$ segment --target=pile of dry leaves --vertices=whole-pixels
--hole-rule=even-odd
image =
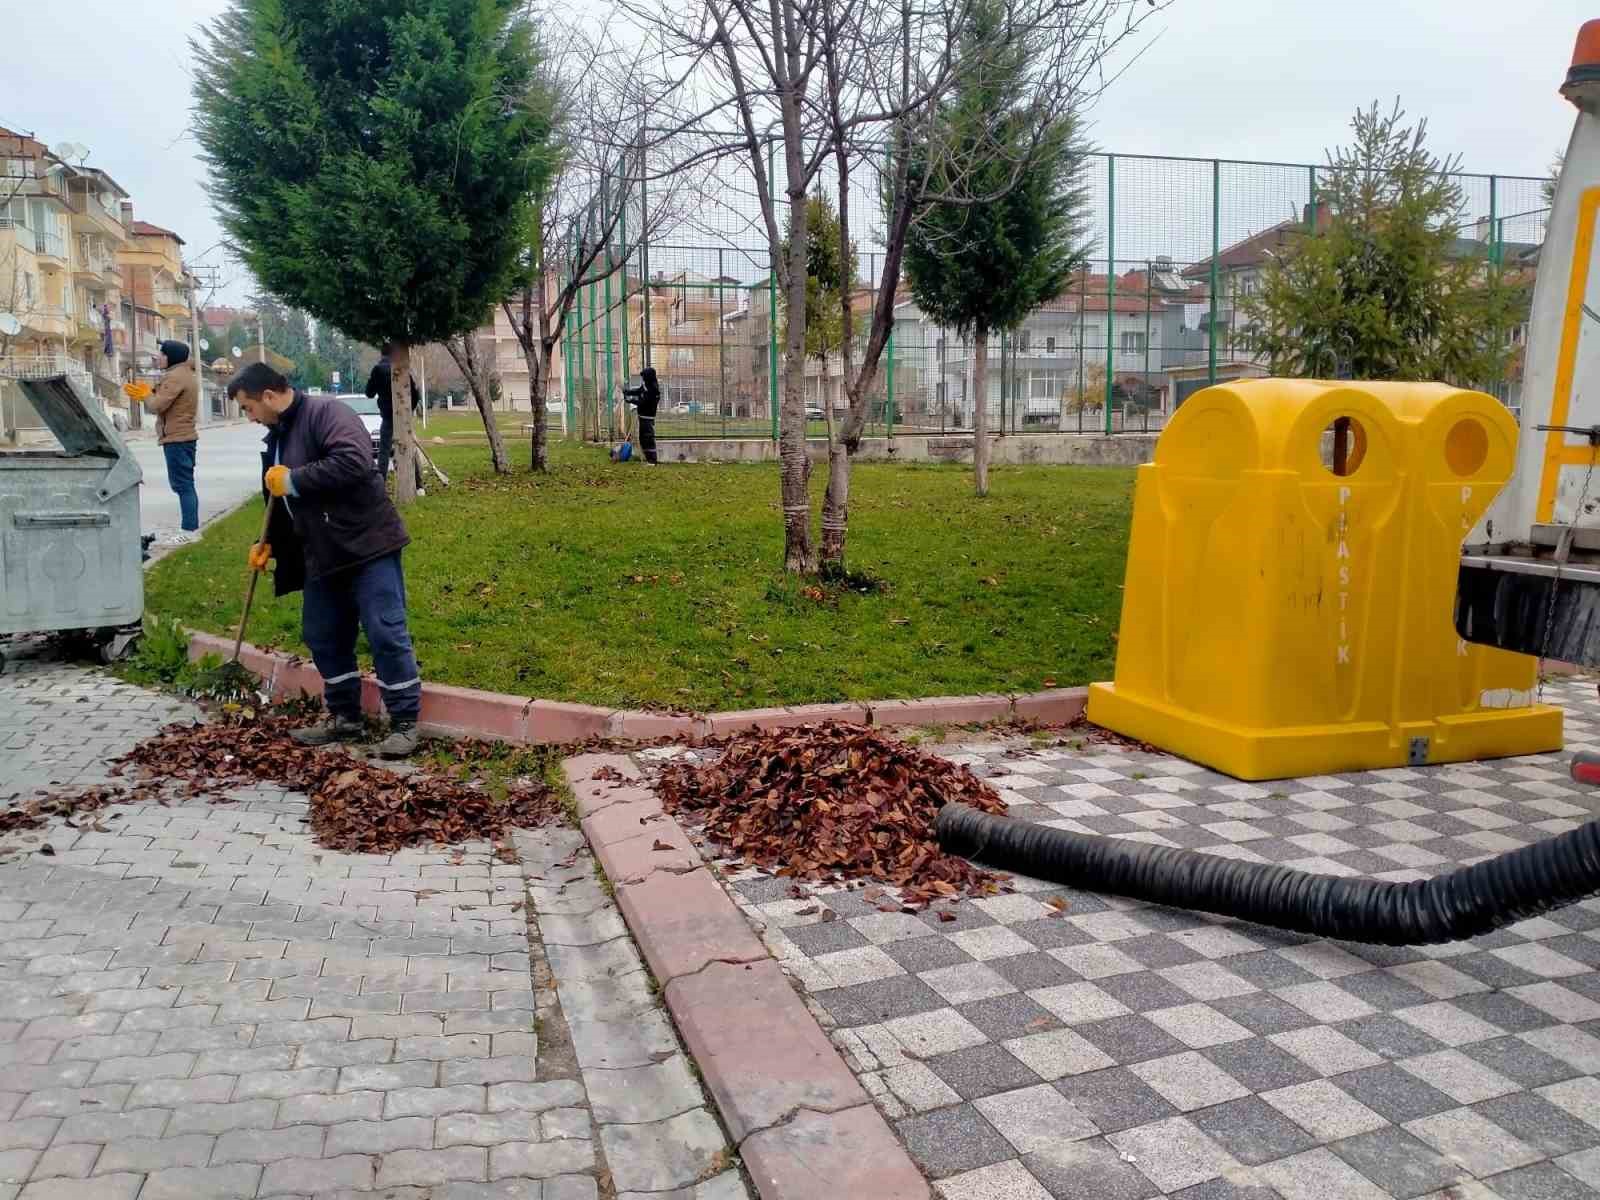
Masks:
[[[921,908],[936,900],[996,893],[1003,878],[941,851],[932,830],[939,809],[956,801],[1002,816],[1007,808],[996,792],[965,768],[916,750],[873,728],[830,723],[798,729],[740,734],[728,739],[721,759],[707,765],[668,764],[656,782],[666,809],[700,824],[708,837],[736,858],[779,875],[813,882],[865,879],[900,888],[906,905]]]
[[[182,783],[189,795],[225,800],[228,787],[268,783],[309,795],[311,829],[319,845],[341,851],[386,853],[412,845],[493,839],[511,828],[537,827],[560,817],[559,797],[541,780],[522,780],[507,786],[504,796],[449,778],[420,772],[405,774],[379,767],[342,749],[311,750],[289,738],[289,719],[264,716],[203,724],[170,726],[117,761],[116,774],[135,770],[144,786],[158,780]]]

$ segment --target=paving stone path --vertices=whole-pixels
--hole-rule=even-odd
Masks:
[[[732,871],[728,887],[945,1200],[1227,1200],[1412,1200],[1573,1200],[1600,1197],[1600,900],[1592,900],[1466,943],[1403,949],[1336,943],[1017,878],[1016,893],[954,905],[955,921],[879,911],[856,891],[825,887],[796,900],[789,881]],[[1600,812],[1600,795],[1568,780],[1565,754],[1461,766],[1356,773],[1257,785],[1238,782],[1172,758],[1091,745],[1037,750],[1026,740],[946,748],[1002,790],[1016,816],[1072,829],[1329,872],[1402,880],[1422,877],[1570,829]],[[1566,707],[1570,752],[1600,741],[1600,708],[1592,682],[1554,682],[1546,697]]]
[[[75,830],[61,823],[0,839],[0,1200],[158,1200],[304,1196],[398,1200],[645,1200],[744,1200],[747,1187],[575,830],[517,833],[521,865],[501,862],[486,843],[357,856],[321,850],[305,832],[306,798],[270,786],[235,790],[228,805],[183,800],[112,807]],[[106,781],[105,762],[191,708],[88,669],[53,663],[37,644],[16,644],[0,684],[0,806],[45,787]]]

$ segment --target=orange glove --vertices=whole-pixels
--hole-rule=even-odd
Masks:
[[[289,494],[290,482],[290,469],[280,464],[272,467],[267,470],[264,477],[264,483],[267,491],[273,496],[282,497]]]
[[[259,572],[265,571],[272,557],[272,549],[269,543],[254,543],[248,552],[247,563],[252,570]]]
[[[153,393],[150,385],[141,381],[136,381],[123,384],[121,389],[128,398],[135,402],[141,402],[149,397]]]

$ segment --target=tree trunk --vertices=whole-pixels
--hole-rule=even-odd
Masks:
[[[545,299],[542,273],[539,281],[538,328],[534,330],[532,309],[534,281],[530,280],[523,293],[523,326],[529,334],[523,342],[525,362],[528,373],[533,430],[530,470],[541,473],[548,472],[548,420],[547,405],[549,373],[541,368],[540,359],[549,364],[555,338],[551,335],[549,307]],[[542,354],[535,355],[534,346],[542,347]]]
[[[529,379],[530,404],[533,411],[533,429],[530,469],[536,472],[548,471],[547,424],[545,417],[545,408],[549,381],[546,372],[541,369],[538,356],[531,342],[523,345],[525,364]]]
[[[505,444],[494,415],[497,384],[494,365],[485,361],[475,333],[468,333],[458,338],[445,341],[445,347],[465,378],[483,423],[491,452],[492,467],[496,474],[508,474],[510,470]]]
[[[397,503],[403,508],[416,499],[416,482],[417,450],[414,434],[410,380],[410,346],[396,341],[391,356],[391,380],[393,424],[392,458],[395,464],[396,480],[395,491]]]
[[[790,198],[790,234],[782,407],[780,413],[781,497],[785,537],[785,570],[792,574],[810,574],[815,568],[811,542],[809,478],[804,391],[807,219],[804,194]]]
[[[974,480],[976,493],[980,498],[988,495],[988,484],[989,448],[987,430],[987,364],[988,330],[980,327],[974,331]]]
[[[822,569],[836,571],[842,574],[846,569],[845,552],[849,515],[850,453],[842,439],[830,437],[828,456],[828,481],[823,506],[820,560]]]

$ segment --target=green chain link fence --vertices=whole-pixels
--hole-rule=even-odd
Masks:
[[[1001,434],[1154,432],[1190,393],[1215,381],[1264,374],[1242,306],[1272,259],[1313,220],[1321,169],[1314,165],[1095,153],[1082,163],[1088,217],[1082,240],[1088,263],[1065,292],[990,342],[988,424]],[[627,230],[659,225],[630,255],[610,254],[611,276],[584,287],[562,345],[561,388],[568,406],[568,427],[595,439],[613,436],[621,426],[620,388],[646,364],[655,365],[665,392],[656,428],[661,438],[774,438],[777,433],[780,308],[754,185],[736,161],[694,167],[699,177],[633,188],[594,202],[623,205],[617,246],[630,246]],[[971,430],[974,400],[971,342],[923,317],[902,283],[894,328],[872,391],[868,436]],[[1509,269],[1534,271],[1548,216],[1541,177],[1459,174],[1463,203],[1457,251]],[[883,250],[877,172],[858,171],[849,196],[849,218],[863,280],[858,335],[867,323]],[[809,432],[822,436],[826,407],[842,412],[846,399],[838,356],[827,362],[807,360],[805,386]],[[647,155],[637,150],[626,176],[649,179]],[[1517,404],[1517,380],[1509,377],[1498,389],[1506,403]],[[672,212],[652,214],[652,188]]]

